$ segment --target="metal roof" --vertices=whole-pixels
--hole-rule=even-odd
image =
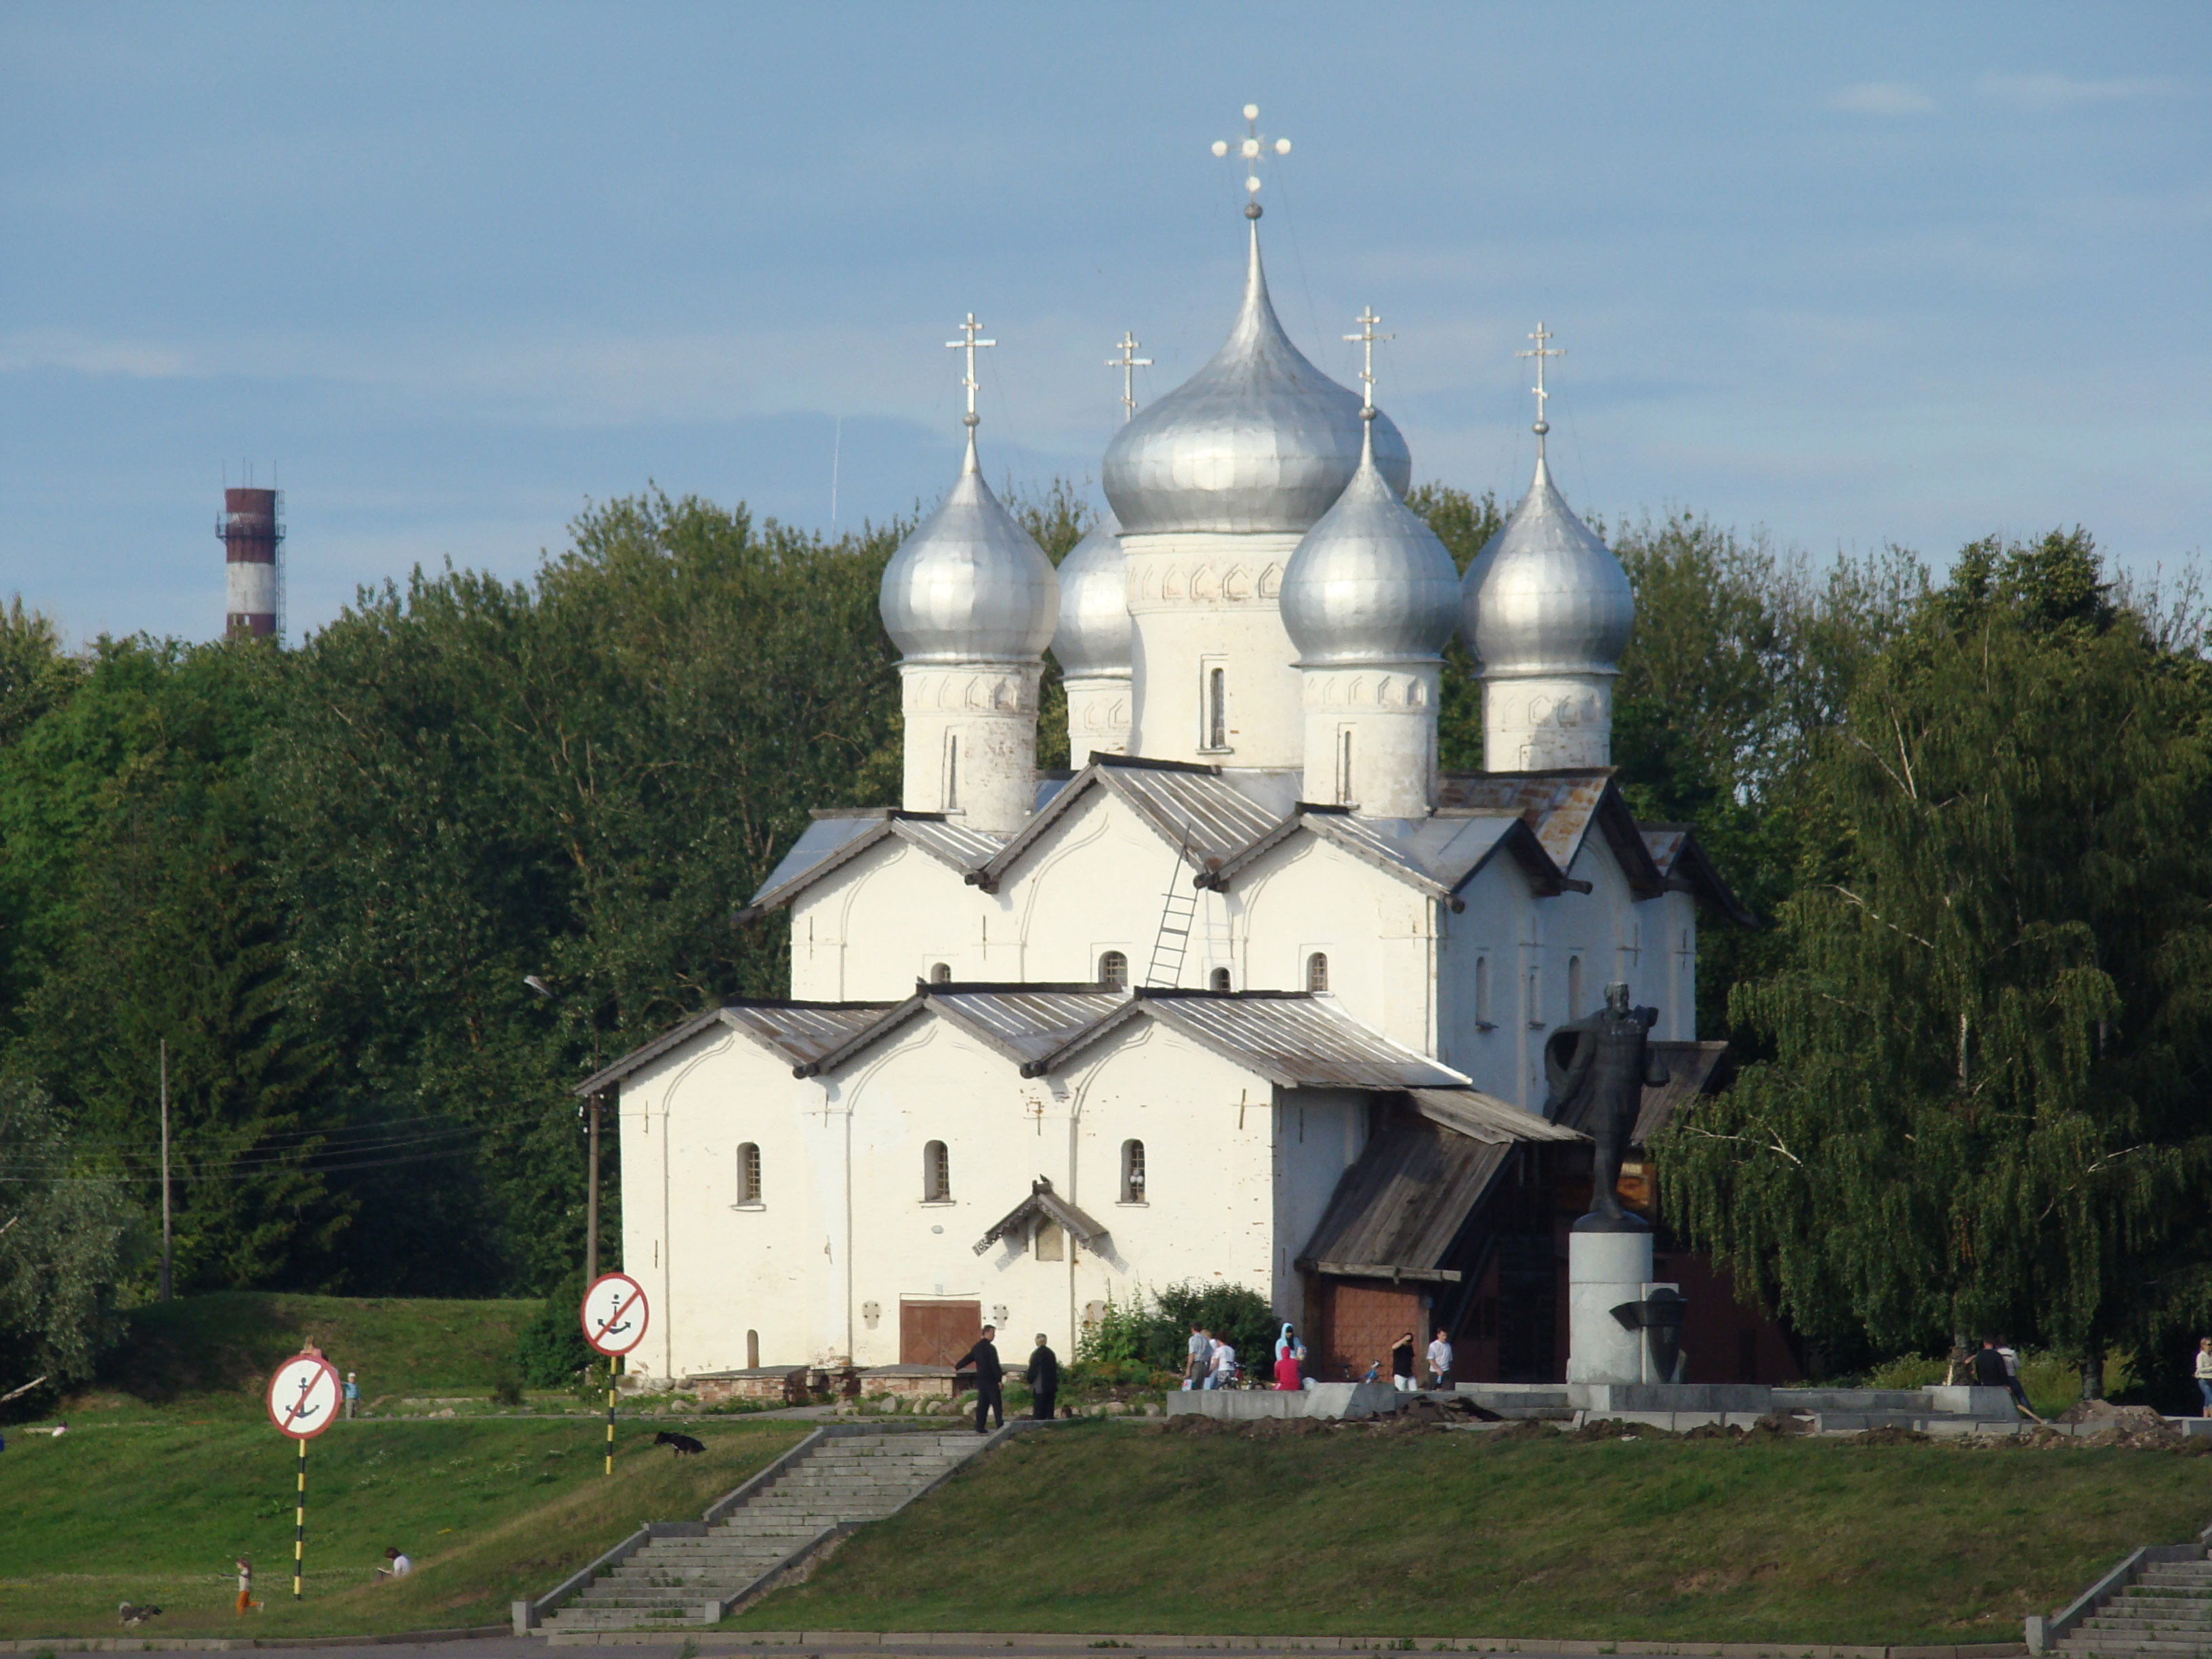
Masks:
[[[961,473],[940,503],[898,547],[880,577],[879,609],[882,623],[908,664],[1036,662],[1051,641],[1058,616],[1060,592],[1055,569],[1030,533],[1002,507],[984,480],[978,460],[971,389],[967,442]]]
[[[1305,993],[1170,991],[1146,988],[1134,991],[1115,1013],[1028,1066],[1032,1075],[1057,1069],[1077,1053],[1136,1018],[1151,1018],[1281,1087],[1343,1087],[1371,1091],[1468,1085],[1468,1079],[1433,1060],[1394,1042],[1344,1014],[1332,997]]]
[[[766,1000],[734,1003],[707,1011],[686,1019],[575,1085],[571,1093],[585,1098],[621,1081],[702,1033],[715,1028],[738,1030],[801,1066],[830,1051],[877,1021],[896,1005],[880,1003],[816,1003]]]
[[[1054,1193],[1049,1178],[1041,1176],[1033,1182],[1030,1194],[990,1228],[973,1248],[975,1255],[982,1255],[996,1241],[1039,1215],[1056,1222],[1080,1245],[1091,1249],[1097,1241],[1107,1236],[1108,1230],[1080,1208]]]
[[[1279,818],[1220,775],[1220,769],[1208,765],[1098,755],[1057,792],[1018,834],[969,877],[972,883],[993,892],[1012,866],[1091,792],[1098,788],[1121,799],[1172,848],[1181,848],[1188,836],[1192,868],[1205,871],[1208,860],[1223,862],[1273,827]]]
[[[1201,879],[1200,884],[1224,890],[1268,852],[1301,832],[1312,833],[1458,909],[1457,891],[1501,849],[1511,854],[1542,893],[1556,893],[1568,886],[1588,888],[1565,877],[1522,819],[1510,812],[1443,810],[1424,820],[1364,818],[1338,808],[1301,804],[1296,813]]]
[[[1457,1277],[1443,1267],[1464,1226],[1515,1152],[1514,1143],[1480,1141],[1408,1114],[1394,1119],[1369,1137],[1360,1156],[1340,1179],[1320,1223],[1297,1261],[1309,1270],[1364,1276]]]
[[[1471,1087],[1456,1089],[1418,1089],[1408,1091],[1415,1109],[1425,1119],[1470,1138],[1489,1143],[1586,1142],[1589,1137],[1568,1126],[1559,1124]]]
[[[1760,925],[1758,916],[1741,903],[1720,875],[1690,827],[1679,825],[1650,824],[1639,826],[1640,835],[1655,864],[1671,887],[1690,892],[1695,898],[1741,925],[1754,928]]]
[[[894,809],[859,809],[819,812],[737,916],[741,922],[789,902],[806,888],[884,841],[896,838],[963,873],[984,864],[1005,844],[1005,839],[950,822],[940,814],[914,814]]]
[[[1034,1062],[1121,1008],[1128,1000],[1127,992],[1102,988],[1042,989],[1036,987],[980,988],[931,986],[927,990],[931,1006],[1024,1066]]]
[[[1590,829],[1595,825],[1605,836],[1632,887],[1648,896],[1664,890],[1664,883],[1624,798],[1614,783],[1615,769],[1604,768],[1446,775],[1440,780],[1439,805],[1490,811],[1510,811],[1523,817],[1559,870],[1571,873]]]

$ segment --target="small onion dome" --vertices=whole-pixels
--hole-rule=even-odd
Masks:
[[[1427,525],[1405,505],[1373,462],[1371,452],[1363,453],[1359,466],[1340,497],[1298,544],[1284,573],[1279,603],[1284,623],[1305,667],[1437,659],[1458,625],[1460,600],[1457,570],[1445,547]]]
[[[1462,583],[1462,631],[1486,674],[1608,674],[1615,672],[1635,615],[1632,592],[1622,567],[1599,538],[1572,513],[1551,481],[1547,464],[1540,455],[1531,489],[1505,525],[1473,560]]]
[[[1053,637],[1059,602],[1058,578],[1041,548],[996,499],[980,473],[972,429],[963,470],[954,487],[931,515],[902,543],[884,568],[878,606],[884,626],[908,664],[1035,660]]]
[[[1133,628],[1127,605],[1125,557],[1118,538],[1119,526],[1110,510],[1063,559],[1058,569],[1060,592],[1058,627],[1052,641],[1052,652],[1066,677],[1127,675],[1132,672]]]
[[[1244,299],[1228,339],[1210,362],[1182,386],[1135,414],[1109,444],[1103,466],[1103,488],[1125,532],[1305,532],[1333,506],[1356,471],[1362,449],[1361,398],[1321,372],[1291,344],[1271,307],[1254,224]],[[1401,493],[1410,483],[1410,458],[1403,438],[1386,417],[1376,416],[1373,446],[1380,473]]]

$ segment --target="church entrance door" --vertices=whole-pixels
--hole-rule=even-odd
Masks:
[[[900,1313],[900,1364],[951,1366],[981,1339],[982,1304],[978,1301],[916,1300],[902,1300]]]
[[[1324,1279],[1320,1283],[1318,1343],[1309,1340],[1309,1370],[1322,1381],[1337,1381],[1363,1377],[1370,1366],[1380,1361],[1382,1378],[1389,1377],[1391,1348],[1398,1338],[1410,1330],[1414,1335],[1418,1365],[1431,1333],[1425,1329],[1428,1299],[1419,1291],[1386,1283]]]

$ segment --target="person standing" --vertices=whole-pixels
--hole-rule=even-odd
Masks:
[[[1449,1378],[1454,1359],[1453,1350],[1445,1329],[1440,1327],[1436,1328],[1434,1336],[1426,1351],[1429,1375],[1429,1388],[1441,1390],[1449,1387]]]
[[[1993,1338],[1984,1337],[1970,1363],[1969,1369],[1973,1386],[2008,1389],[2008,1378],[2004,1361]]]
[[[1057,1356],[1048,1346],[1046,1334],[1039,1333],[1025,1374],[1025,1381],[1032,1394],[1032,1418],[1049,1420],[1053,1417],[1059,1376]]]
[[[356,1418],[359,1395],[356,1373],[349,1371],[346,1375],[343,1389],[343,1414],[346,1420],[352,1420]]]
[[[1394,1346],[1391,1355],[1391,1370],[1394,1384],[1400,1392],[1414,1392],[1416,1388],[1414,1368],[1415,1338],[1410,1330],[1401,1336]]]
[[[1211,1370],[1212,1342],[1209,1333],[1198,1322],[1193,1322],[1188,1341],[1184,1389],[1204,1388]]]
[[[2195,1358],[2194,1376],[2200,1391],[2203,1415],[2212,1418],[2212,1337],[2200,1339],[2200,1346]]]
[[[988,1432],[986,1425],[987,1414],[994,1414],[999,1426],[1004,1427],[1002,1390],[1003,1368],[994,1342],[995,1326],[983,1325],[978,1342],[956,1363],[956,1371],[973,1367],[976,1375],[975,1431],[980,1435]]]
[[[1232,1387],[1237,1370],[1237,1356],[1233,1346],[1224,1338],[1214,1341],[1212,1352],[1212,1369],[1204,1385],[1210,1389],[1219,1389]]]
[[[234,1561],[237,1577],[237,1593],[235,1611],[241,1615],[251,1610],[258,1610],[263,1605],[252,1598],[252,1569],[250,1556],[241,1554]]]

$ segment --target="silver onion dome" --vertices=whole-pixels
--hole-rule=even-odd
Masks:
[[[1103,489],[1126,533],[1306,532],[1332,507],[1357,471],[1363,443],[1360,398],[1321,373],[1288,339],[1271,305],[1261,264],[1255,222],[1253,227],[1243,302],[1225,343],[1194,376],[1125,423],[1108,448],[1103,467]],[[1410,458],[1403,438],[1386,417],[1377,415],[1373,449],[1381,475],[1401,494],[1410,483]]]
[[[1110,510],[1063,559],[1058,569],[1060,599],[1057,630],[1052,640],[1052,652],[1066,677],[1127,674],[1132,671],[1133,625],[1127,606],[1126,562],[1119,540],[1119,526]]]
[[[1531,488],[1511,517],[1471,562],[1462,584],[1462,633],[1486,674],[1613,673],[1630,634],[1635,606],[1626,572],[1601,540],[1572,513],[1553,484],[1540,453]]]
[[[945,500],[901,545],[884,568],[878,606],[884,626],[908,663],[1035,660],[1053,638],[1059,605],[1059,584],[1054,568],[1036,543],[998,501],[980,474],[972,427],[962,472]]]
[[[1407,507],[1367,453],[1338,501],[1302,540],[1284,572],[1279,604],[1284,623],[1299,653],[1299,666],[1312,667],[1437,658],[1459,623],[1460,599],[1458,571],[1443,544],[1419,517]]]

